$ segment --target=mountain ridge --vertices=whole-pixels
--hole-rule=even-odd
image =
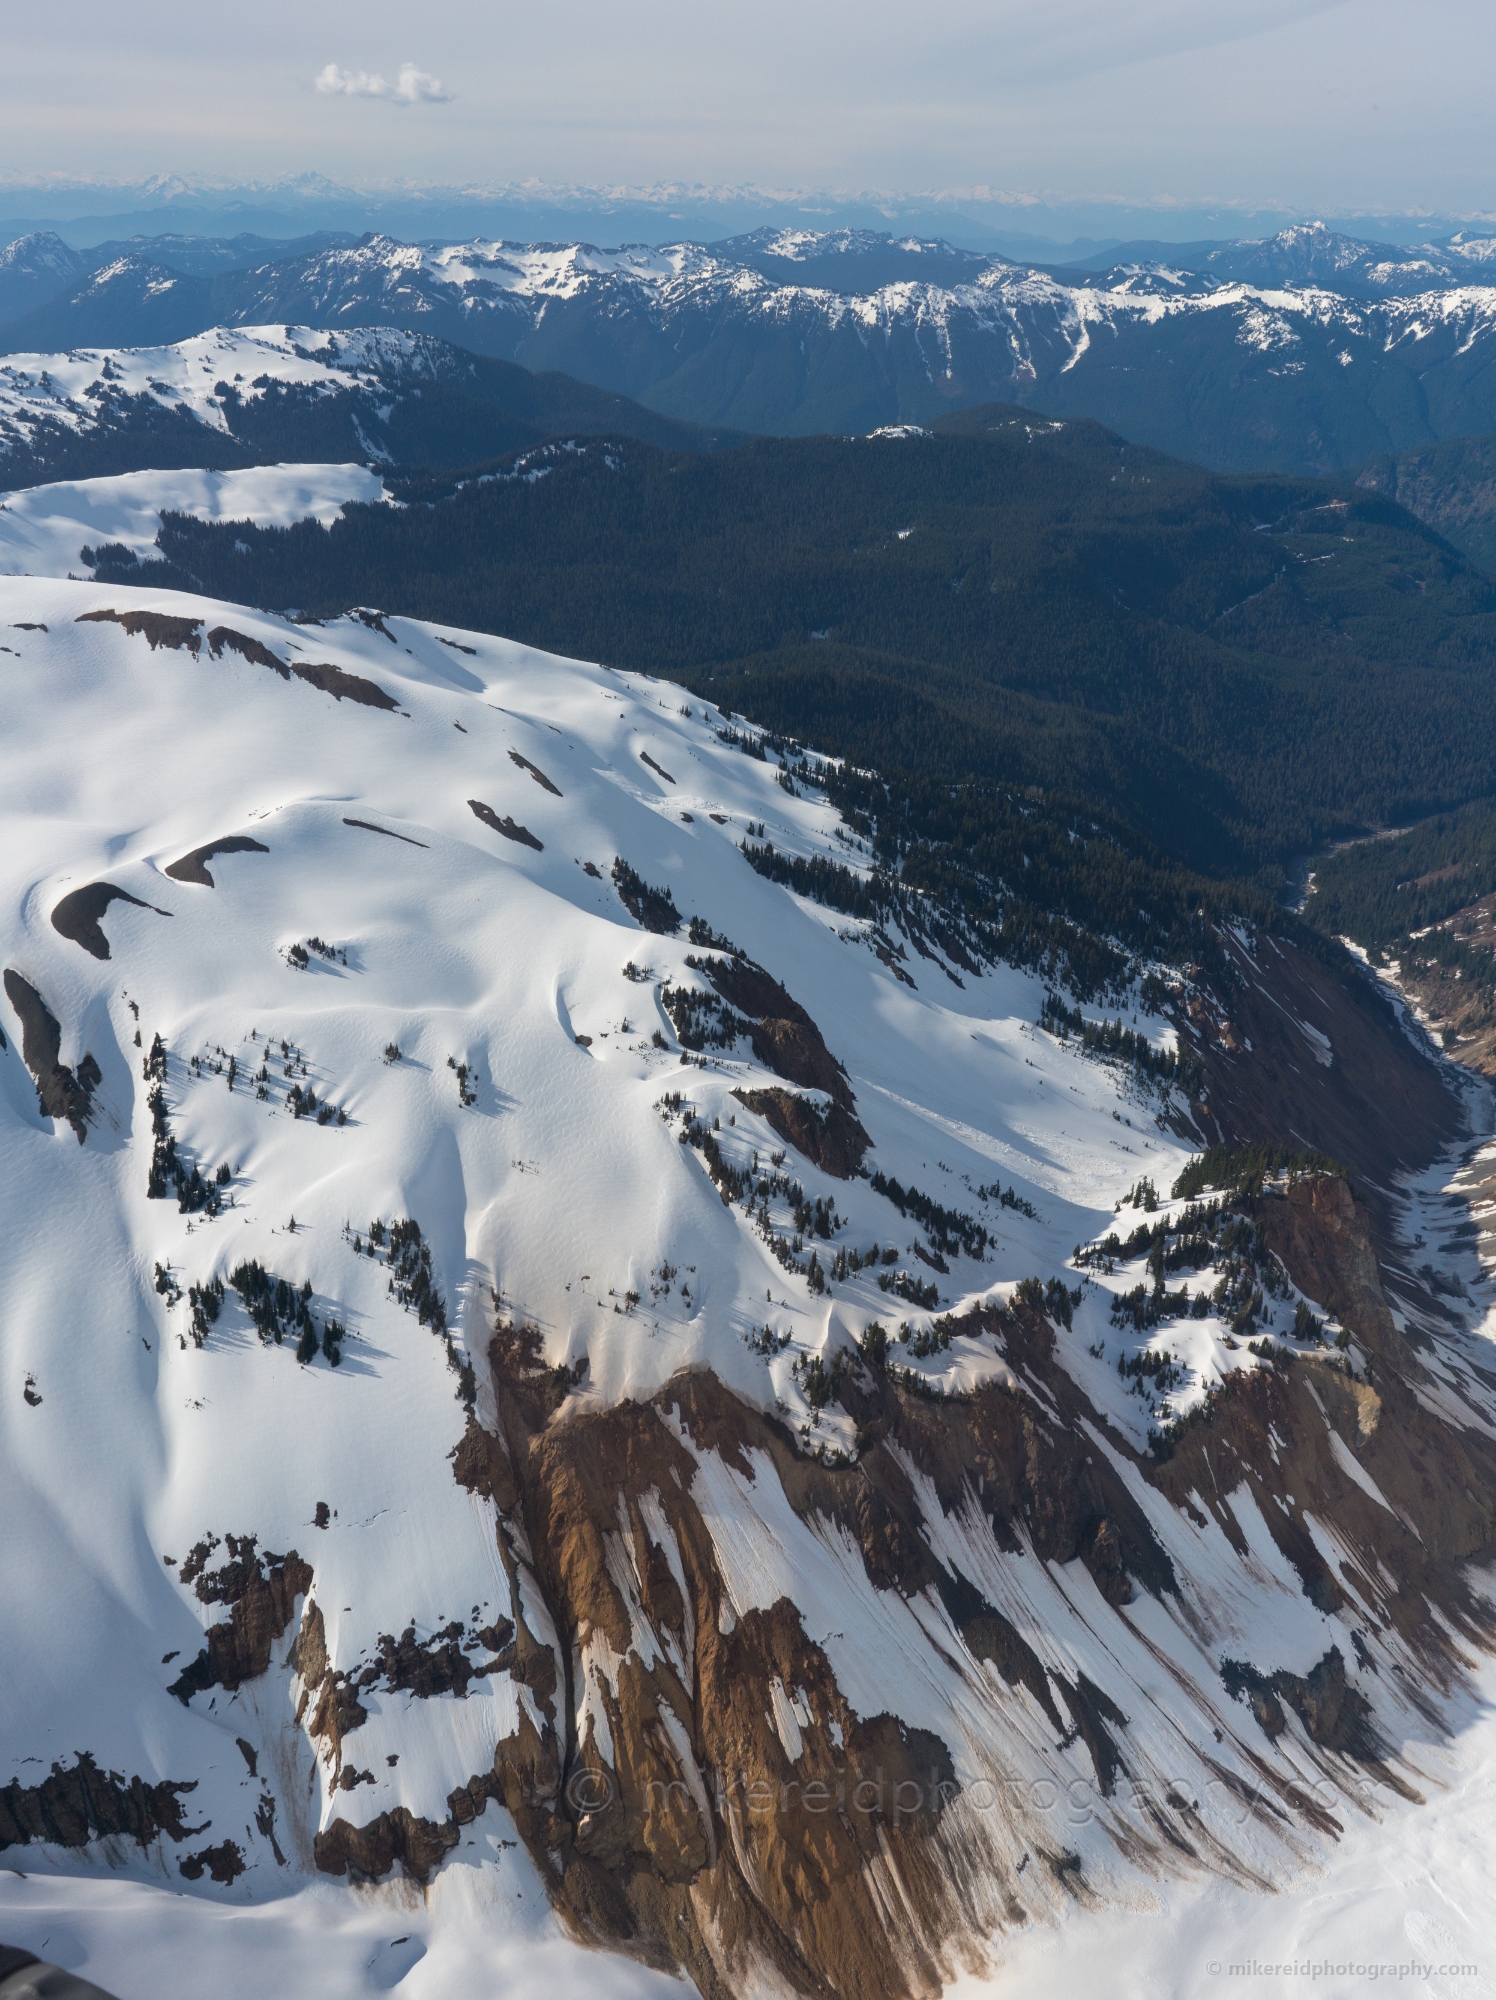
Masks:
[[[861,915],[776,879],[770,854],[871,886],[890,829],[832,792],[858,778],[658,681],[364,608],[318,626],[183,592],[0,577],[13,827],[0,920],[7,1032],[0,1053],[0,1213],[12,1251],[0,1465],[7,1628],[0,1842],[28,1871],[128,1879],[271,1914],[299,1888],[381,1885],[428,1937],[474,1893],[500,1933],[543,1890],[563,1934],[692,1982],[708,2000],[757,1989],[913,2000],[1000,1953],[1004,1935],[1199,1875],[1267,1889],[1327,1857],[1345,1814],[1401,1810],[1496,1626],[1469,1573],[1496,1548],[1494,1427],[1475,1310],[1415,1275],[1404,1246],[1438,1218],[1442,1283],[1485,1284],[1465,1221],[1485,1183],[1456,1169],[1476,1106],[1347,954],[1242,921],[1200,919],[1198,955],[1121,954],[1084,1007],[1054,967],[1014,965],[951,897],[930,891]],[[867,1179],[816,1149],[844,1098],[868,1135]],[[1057,852],[1108,837],[1053,813]]]
[[[322,616],[362,603],[494,629],[553,650],[664,673],[784,734],[813,738],[858,764],[979,787],[985,775],[1055,791],[1132,822],[1156,845],[1204,875],[1272,875],[1288,857],[1340,833],[1481,795],[1488,787],[1489,746],[1483,689],[1496,635],[1496,587],[1412,515],[1353,486],[1219,477],[1126,442],[1098,426],[995,406],[942,420],[939,429],[859,438],[756,439],[723,453],[674,455],[623,442],[566,440],[459,474],[390,476],[386,488],[404,507],[350,505],[333,524],[252,529],[166,516],[146,571],[136,549],[92,555],[101,582],[175,585]]]
[[[93,477],[168,467],[225,469],[284,461],[470,463],[474,451],[512,449],[565,431],[621,433],[692,449],[715,449],[739,440],[735,433],[682,424],[573,379],[478,357],[426,335],[385,328],[335,335],[301,326],[224,330],[143,349],[81,351],[0,361],[0,480],[13,489],[74,477]]]
[[[1481,283],[1483,238],[1457,244],[1458,254],[1389,261],[1383,246],[1352,244],[1311,229],[1231,251],[1257,257],[1257,283],[1145,262],[1097,274],[1016,264],[916,238],[778,229],[708,247],[686,243],[605,251],[586,244],[404,244],[386,236],[208,277],[183,277],[134,254],[84,278],[72,294],[10,324],[1,343],[15,353],[182,337],[218,324],[404,325],[533,369],[558,369],[686,421],[764,432],[863,431],[997,398],[1036,403],[1061,416],[1091,416],[1156,447],[1224,469],[1330,474],[1384,452],[1496,427],[1486,359],[1496,338],[1496,290]],[[848,291],[789,279],[850,274]],[[1350,293],[1333,288],[1348,273],[1358,278]]]

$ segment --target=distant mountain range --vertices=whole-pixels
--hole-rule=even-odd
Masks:
[[[312,242],[259,262],[255,238],[159,241],[127,247],[80,275],[60,239],[37,234],[12,244],[0,269],[0,298],[54,286],[52,296],[11,322],[0,345],[12,353],[169,343],[221,326],[395,327],[421,331],[483,356],[566,373],[686,423],[772,433],[859,432],[1002,398],[1062,416],[1094,416],[1135,439],[1219,469],[1327,474],[1448,437],[1496,429],[1496,288],[1484,282],[1496,240],[1461,236],[1415,251],[1358,241],[1313,224],[1260,241],[1199,246],[1197,255],[1114,260],[1103,270],[1019,265],[932,239],[859,231],[766,230],[719,244],[599,249],[583,244],[405,244],[388,237]]]
[[[73,247],[51,230],[24,234],[0,248],[0,327],[5,327],[67,294],[94,274],[127,259],[145,255],[176,277],[208,276],[356,242],[351,234],[322,231],[286,241],[243,232],[231,238],[172,234],[100,243],[84,251]]]

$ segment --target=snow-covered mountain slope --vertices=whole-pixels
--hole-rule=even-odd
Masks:
[[[169,511],[208,521],[249,522],[259,527],[287,526],[309,518],[328,525],[349,501],[372,502],[386,498],[382,479],[359,463],[327,466],[288,464],[223,471],[196,469],[138,472],[113,477],[36,486],[0,497],[0,574],[64,577],[89,568],[83,549],[116,546],[143,560],[153,557],[163,514]]]
[[[1232,936],[1227,1009],[1205,984],[1115,996],[1141,1040],[1089,1055],[1036,976],[974,958],[945,911],[883,930],[776,885],[764,850],[863,869],[859,837],[733,724],[667,685],[371,612],[317,627],[181,595],[0,577],[3,802],[0,1393],[0,1851],[30,1872],[104,1870],[260,1906],[320,1878],[493,1909],[494,1935],[529,1936],[542,1885],[572,1935],[693,1978],[703,1992],[927,1992],[1017,1927],[1140,1895],[1176,1874],[1269,1887],[1420,1783],[1410,1743],[1438,1727],[1491,1623],[1465,1568],[1492,1555],[1496,1452],[1480,1267],[1459,1230],[1439,1297],[1378,1269],[1366,1204],[1323,1167],[1250,1196],[1168,1192],[1190,1156],[1186,1117],[1223,1131],[1264,1073],[1291,1142],[1334,1088],[1438,1124],[1445,1085],[1391,1020],[1347,1002],[1286,944]],[[1148,1078],[1174,1044],[1199,1067],[1194,1104]],[[1409,1218],[1452,1217],[1441,1177]]]
[[[1315,222],[1289,226],[1270,238],[1213,245],[1197,255],[1161,258],[1208,277],[1261,285],[1308,285],[1361,296],[1408,295],[1438,289],[1457,289],[1468,283],[1473,271],[1496,252],[1496,238],[1459,235],[1445,242],[1402,246],[1359,240]]]
[[[87,267],[87,260],[51,231],[31,232],[0,247],[0,324],[17,319],[77,281]]]
[[[212,329],[178,342],[116,349],[70,348],[66,354],[15,354],[0,365],[0,477],[13,487],[135,470],[343,459],[465,465],[561,432],[626,434],[676,448],[709,449],[731,438],[673,422],[615,395],[560,376],[536,377],[520,367],[460,351],[426,333],[379,326],[332,333],[299,324]]]
[[[1487,366],[1496,314],[1477,241],[1401,262],[1327,231],[1304,228],[1192,269],[1150,260],[1099,273],[1029,267],[927,241],[849,232],[766,231],[711,247],[691,243],[601,249],[586,243],[405,244],[381,235],[216,278],[175,334],[213,326],[403,327],[537,370],[559,369],[686,422],[772,432],[864,431],[998,398],[1107,422],[1132,438],[1220,468],[1329,473],[1373,455],[1496,427]],[[77,290],[10,328],[10,348],[126,347],[167,337],[158,301],[186,285],[137,256],[90,274]]]

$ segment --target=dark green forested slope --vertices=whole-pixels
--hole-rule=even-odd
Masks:
[[[1496,889],[1496,801],[1486,798],[1453,813],[1434,816],[1405,831],[1356,843],[1317,862],[1312,890],[1304,915],[1329,935],[1350,937],[1369,948],[1389,947],[1448,918]]]
[[[162,574],[241,601],[327,613],[358,603],[504,633],[550,649],[671,676],[776,729],[882,770],[1045,787],[1119,816],[1189,868],[1273,880],[1284,858],[1342,832],[1457,806],[1489,791],[1496,748],[1496,587],[1444,541],[1385,497],[1319,481],[1218,476],[1131,445],[1088,421],[1057,426],[1001,406],[944,420],[936,436],[761,439],[709,456],[660,451],[627,439],[547,446],[463,481],[412,474],[400,488],[406,508],[353,508],[329,532],[309,524],[283,532],[169,520],[161,538]],[[101,576],[137,576],[105,560]]]
[[[1496,573],[1496,436],[1485,435],[1454,439],[1372,459],[1357,476],[1357,486],[1393,498],[1431,526],[1488,572]]]

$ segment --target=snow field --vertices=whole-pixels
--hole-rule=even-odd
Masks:
[[[258,526],[289,526],[309,517],[329,526],[349,501],[376,502],[386,498],[382,479],[361,465],[283,465],[229,470],[152,471],[32,487],[0,497],[0,574],[64,577],[85,572],[81,549],[120,542],[144,562],[158,558],[155,542],[164,512],[173,511],[209,521],[247,521]]]
[[[314,1778],[285,1667],[233,1698],[219,1690],[184,1709],[164,1693],[215,1617],[170,1570],[206,1534],[246,1533],[312,1560],[332,1657],[356,1666],[382,1632],[482,1624],[509,1609],[489,1510],[445,1471],[464,1419],[441,1342],[389,1297],[384,1265],[354,1251],[373,1219],[419,1221],[458,1343],[481,1362],[496,1290],[505,1310],[537,1324],[550,1362],[587,1362],[579,1405],[653,1394],[682,1367],[709,1366],[742,1395],[843,1446],[836,1412],[813,1423],[791,1363],[855,1339],[869,1320],[927,1322],[860,1274],[817,1299],[722,1200],[659,1106],[678,1090],[744,1162],[784,1148],[730,1093],[771,1081],[744,1052],[683,1066],[656,995],[663,980],[692,982],[686,940],[641,934],[606,878],[617,853],[781,977],[830,1037],[889,1172],[985,1219],[996,1240],[985,1266],[958,1258],[941,1302],[953,1308],[1061,1264],[1143,1162],[1165,1177],[1183,1150],[1115,1122],[1116,1082],[1026,1025],[1042,997],[1036,980],[1003,968],[963,988],[919,959],[917,989],[896,982],[847,927],[757,877],[735,849],[751,819],[786,847],[829,850],[834,815],[814,799],[789,799],[767,766],[724,744],[676,690],[464,635],[461,652],[421,625],[307,627],[181,596],[15,577],[1,581],[6,962],[37,988],[61,1025],[64,1064],[92,1053],[102,1072],[86,1146],[40,1114],[7,1012],[4,1214],[13,1253],[3,1302],[5,1582],[18,1636],[0,1704],[15,1777],[87,1747],[112,1769],[198,1774],[193,1820],[232,1826],[252,1863],[233,1893],[259,1897],[276,1872],[243,1807],[245,1715],[293,1795]],[[526,1694],[498,1675],[458,1702],[374,1693],[344,1756],[376,1781],[333,1796],[322,1774],[299,1846],[335,1812],[358,1823],[398,1803],[429,1816],[491,1753]],[[311,1294],[313,1316],[347,1325],[339,1369],[260,1341],[232,1287],[201,1348],[156,1286],[157,1265],[179,1291],[229,1277],[247,1258]],[[395,693],[398,714],[342,702],[224,649],[216,660],[78,617],[102,609],[202,616],[295,661],[330,661]],[[231,1176],[216,1218],[145,1197],[151,1138],[140,1066],[158,1032],[168,1052],[165,1103],[182,1159]],[[850,1245],[911,1248],[914,1227],[863,1182],[835,1182],[793,1159],[807,1195],[835,1198]],[[108,906],[102,962],[49,923],[61,895],[98,879],[140,899]],[[950,1387],[1008,1372],[991,1345],[963,1340],[913,1366]],[[211,857],[212,890],[165,874],[187,850],[241,834],[269,849]],[[1035,1203],[1038,1221],[979,1202],[971,1190],[1002,1175]],[[496,836],[467,807],[473,796],[530,830],[541,851]],[[344,1124],[291,1116],[292,1082],[342,1114]],[[770,1360],[745,1343],[767,1320],[790,1344]],[[474,1103],[461,1104],[454,1064],[468,1066]]]
[[[179,1703],[165,1692],[216,1617],[173,1573],[204,1535],[246,1534],[311,1561],[331,1658],[354,1670],[387,1634],[477,1628],[512,1612],[491,1510],[449,1475],[465,1416],[442,1343],[391,1295],[385,1264],[363,1253],[371,1221],[417,1220],[484,1418],[483,1359],[495,1307],[540,1329],[546,1361],[576,1370],[575,1410],[661,1394],[682,1368],[707,1367],[754,1407],[779,1410],[807,1447],[851,1448],[845,1413],[809,1406],[803,1364],[847,1350],[873,1321],[918,1329],[1034,1275],[1075,1283],[1074,1250],[1143,1219],[1123,1198],[1146,1175],[1167,1196],[1187,1156],[1127,1075],[1036,1028],[1043,982],[1007,966],[964,980],[911,949],[905,984],[867,948],[866,929],[763,880],[737,850],[751,825],[785,851],[855,860],[829,806],[718,737],[716,712],[665,684],[401,619],[306,626],[185,595],[0,577],[0,842],[4,962],[36,987],[62,1027],[61,1062],[101,1068],[86,1144],[39,1113],[8,1004],[1,1057],[0,1516],[0,1780],[29,1784],[86,1749],[108,1770],[195,1779],[187,1817],[244,1847],[247,1872],[228,1890],[181,1895],[173,1852],[16,1850],[25,1876],[0,1882],[0,1921],[22,1943],[60,1924],[79,1963],[130,1998],[134,1974],[105,1936],[134,1938],[153,1977],[172,1951],[320,1969],[328,1991],[478,1991],[543,1976],[562,1990],[654,1995],[666,1983],[561,1945],[508,1817],[491,1804],[420,1904],[407,1886],[357,1894],[305,1885],[317,1828],[393,1809],[437,1817],[532,1697],[503,1674],[474,1680],[465,1700],[369,1690],[343,1755],[374,1780],[337,1793],[297,1723],[287,1630],[263,1678]],[[995,1887],[1032,1852],[1073,1849],[1101,1894],[1136,1909],[1165,1896],[1144,1843],[1153,1810],[1189,1811],[1205,1874],[1287,1891],[1322,1843],[1251,1817],[1201,1757],[1248,1782],[1264,1756],[1309,1788],[1325,1782],[1296,1721],[1270,1750],[1219,1681],[1223,1655],[1305,1673],[1335,1644],[1350,1663],[1356,1610],[1315,1611],[1247,1491],[1233,1498],[1245,1561],[1208,1510],[1178,1511],[1094,1432],[1176,1565],[1181,1595],[1107,1606],[1084,1566],[999,1548],[978,1508],[924,1505],[930,1544],[1004,1615],[1060,1683],[1100,1674],[1131,1691],[1128,1785],[1105,1797],[1083,1740],[962,1648],[938,1599],[870,1590],[863,1555],[833,1525],[797,1516],[769,1465],[750,1481],[683,1435],[735,1618],[790,1597],[858,1714],[892,1712],[948,1742],[961,1786],[950,1838],[989,1863],[992,1929],[1006,1921]],[[880,1262],[815,1294],[719,1196],[667,1099],[678,1093],[736,1166],[786,1149],[732,1093],[776,1084],[745,1044],[683,1062],[660,989],[701,983],[687,938],[642,933],[608,879],[616,855],[784,982],[844,1065],[881,1171],[980,1221],[992,1238],[986,1261],[953,1255],[931,1310],[879,1289]],[[1141,1445],[1153,1415],[1117,1375],[1117,1356],[1169,1348],[1183,1371],[1166,1413],[1188,1410],[1228,1369],[1258,1365],[1214,1315],[1133,1334],[1111,1326],[1110,1299],[1145,1275],[1142,1259],[1089,1279],[1059,1352],[1100,1413]],[[226,1281],[251,1257],[347,1326],[339,1368],[260,1339],[232,1286],[201,1347],[158,1286]],[[818,1250],[888,1248],[921,1281],[916,1226],[863,1180],[835,1181],[791,1153],[784,1169],[845,1220]],[[230,1173],[216,1217],[145,1196],[152,1134],[141,1067],[158,1032],[168,1053],[164,1101],[183,1160]],[[993,1339],[958,1336],[942,1353],[891,1352],[938,1390],[1020,1380]],[[290,663],[329,663],[390,693],[396,711],[357,705],[204,639],[221,626]],[[102,880],[140,899],[107,907],[101,960],[51,925],[62,895]],[[198,654],[80,616],[102,609],[202,620]],[[259,1832],[241,1735],[275,1790],[285,1870]],[[246,834],[268,850],[210,857],[213,889],[166,873],[190,849]],[[1377,1711],[1439,1776],[1412,1703],[1384,1685]],[[579,1695],[583,1727],[607,1728],[596,1688],[618,1665],[594,1642]],[[789,1684],[770,1695],[790,1758],[811,1697]],[[1065,1894],[1034,1869],[1033,1913],[1057,1917]],[[310,1090],[344,1122],[292,1115],[291,1089]],[[505,838],[470,810],[474,798],[540,843]],[[1355,1823],[1393,1811],[1372,1792],[1340,1804]],[[632,1538],[619,1534],[615,1581],[631,1604]],[[977,1192],[1011,1185],[1033,1216]],[[1334,1530],[1311,1524],[1333,1566]]]

